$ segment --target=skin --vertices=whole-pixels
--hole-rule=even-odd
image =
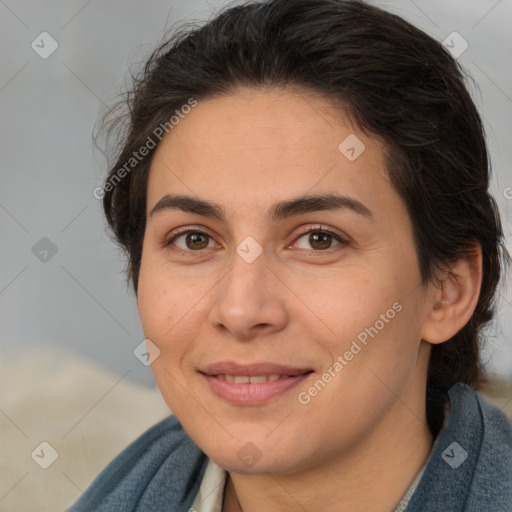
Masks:
[[[426,423],[425,392],[430,344],[446,341],[463,327],[475,309],[481,282],[481,255],[478,247],[472,260],[458,262],[444,277],[443,286],[421,285],[411,222],[403,201],[391,186],[386,171],[384,147],[377,137],[363,133],[326,99],[306,92],[280,89],[239,89],[231,95],[201,101],[161,142],[151,164],[147,197],[147,217],[138,290],[138,305],[144,333],[161,351],[151,368],[163,397],[190,437],[214,461],[229,472],[222,512],[318,510],[319,499],[323,510],[392,512],[428,457],[434,439]],[[258,406],[230,404],[215,395],[197,370],[215,362],[229,360],[244,364],[267,361],[314,369],[314,374],[298,387]],[[306,213],[276,221],[267,219],[266,210],[276,202],[300,196],[335,192],[359,200],[373,213],[373,221],[348,209]],[[356,356],[306,405],[297,401],[298,392],[308,390],[365,329],[373,325],[397,302],[403,307]],[[176,209],[149,214],[161,197],[169,193],[189,195],[220,204],[227,214],[223,221]],[[349,161],[337,147],[349,134],[355,134],[367,147],[355,161]],[[235,250],[250,235],[264,248],[261,255],[249,264]],[[341,243],[327,235],[327,249],[298,228],[317,228],[320,224],[349,242]],[[199,230],[209,235],[193,243],[184,234],[167,247],[162,246],[178,228]],[[250,441],[262,457],[250,468],[236,454]]]

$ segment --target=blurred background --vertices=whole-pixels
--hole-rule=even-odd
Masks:
[[[30,365],[32,375],[39,376],[42,387],[50,375],[64,375],[66,361],[72,366],[71,353],[95,371],[83,374],[90,401],[76,415],[76,425],[91,412],[98,413],[98,404],[121,382],[131,394],[155,385],[151,371],[135,355],[144,337],[138,316],[135,297],[126,283],[123,256],[107,235],[100,202],[93,194],[106,173],[105,157],[93,145],[92,133],[101,113],[115,102],[131,71],[136,71],[173,26],[182,20],[202,22],[228,3],[220,0],[108,0],[0,0],[0,249],[0,389],[0,432],[20,437],[23,450],[35,449],[44,438],[44,415],[35,423],[25,411],[15,411],[14,397],[18,391],[34,398],[34,385],[24,387],[15,363],[20,353],[37,355],[40,364]],[[494,175],[492,190],[501,211],[507,239],[512,240],[512,140],[510,132],[512,113],[512,76],[510,72],[512,0],[393,0],[385,2],[369,1],[403,17],[445,44],[476,82],[468,84],[485,122]],[[488,340],[484,355],[489,371],[512,382],[512,293],[505,285],[500,296],[498,317],[488,328]],[[0,510],[23,510],[22,504],[10,509],[8,505],[39,469],[30,460],[26,469],[14,470],[4,456],[5,467],[11,468],[8,477],[0,476]],[[102,465],[88,464],[89,473],[67,475],[70,501]],[[121,437],[113,431],[106,460],[145,425],[136,423]],[[58,394],[78,392],[60,387],[44,393],[32,410],[46,411]],[[109,372],[110,380],[92,382],[90,375],[102,375],[102,368]],[[146,421],[151,422],[165,413],[163,407]],[[58,438],[64,442],[67,428],[62,426]],[[97,416],[95,429],[103,421]]]

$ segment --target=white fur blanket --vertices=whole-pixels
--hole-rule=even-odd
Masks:
[[[23,354],[0,358],[0,512],[62,512],[73,503],[101,470],[112,458],[149,427],[171,413],[157,389],[140,385],[111,373],[98,364],[74,354],[64,353],[59,349],[46,347]]]

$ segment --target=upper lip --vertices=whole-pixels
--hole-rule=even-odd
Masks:
[[[256,363],[244,365],[229,361],[212,363],[200,370],[203,373],[209,375],[221,375],[244,376],[280,375],[301,375],[312,371],[312,369],[308,368],[295,367],[267,362]]]

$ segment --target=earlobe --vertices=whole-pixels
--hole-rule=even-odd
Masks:
[[[432,299],[422,332],[422,339],[433,344],[442,343],[450,339],[465,326],[470,319],[476,307],[479,298],[482,280],[482,253],[480,244],[476,244],[473,251],[465,258],[460,260],[445,271],[441,287],[436,289],[432,295]]]

